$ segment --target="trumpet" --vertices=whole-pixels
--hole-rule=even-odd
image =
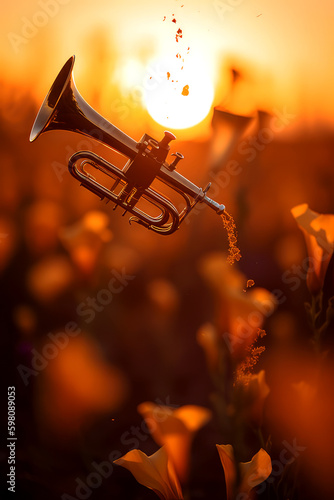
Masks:
[[[69,160],[68,167],[70,173],[80,184],[103,200],[112,201],[115,209],[119,206],[124,209],[123,216],[128,212],[132,221],[160,234],[167,235],[174,233],[190,212],[199,203],[204,203],[221,215],[226,207],[206,196],[211,184],[202,189],[176,171],[177,164],[185,157],[180,153],[173,153],[174,159],[168,163],[167,158],[170,151],[170,142],[176,139],[175,135],[168,131],[164,131],[164,137],[159,141],[145,133],[138,143],[115,126],[98,113],[82,98],[75,85],[73,75],[74,55],[63,66],[45,98],[37,115],[30,134],[30,143],[45,132],[55,130],[65,130],[82,134],[98,141],[127,158],[126,165],[121,169],[91,151],[79,151],[73,154]],[[156,178],[181,196],[184,201],[180,212],[169,198],[151,187]],[[95,169],[106,176],[109,185],[100,182],[87,169]],[[141,207],[140,200],[144,200],[144,206],[151,209]]]

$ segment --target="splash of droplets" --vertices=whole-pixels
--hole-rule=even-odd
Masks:
[[[229,253],[227,259],[228,263],[232,265],[235,261],[239,261],[241,258],[241,253],[237,245],[237,232],[235,223],[233,217],[225,210],[221,215],[221,216],[225,230],[226,228],[229,244]]]
[[[234,375],[234,384],[241,383],[246,387],[249,383],[253,374],[254,367],[258,362],[260,356],[265,350],[265,346],[258,346],[256,345],[259,340],[263,338],[266,334],[265,330],[258,328],[255,340],[253,342],[247,349],[248,353],[246,357],[237,367],[236,371]]]
[[[179,38],[183,38],[182,30],[180,27],[177,31],[176,35],[175,36],[176,42],[179,42]]]
[[[242,290],[245,292],[248,290],[246,289],[253,287],[255,285],[255,281],[252,279],[248,279],[246,283],[246,288]]]
[[[184,96],[188,96],[189,94],[189,85],[185,85],[183,88],[182,92],[180,93]]]

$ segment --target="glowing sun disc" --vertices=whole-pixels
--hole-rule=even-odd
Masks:
[[[147,72],[148,76],[145,81],[145,88],[144,101],[148,112],[153,119],[160,124],[169,128],[176,129],[181,129],[191,127],[201,122],[208,115],[213,101],[214,93],[213,86],[209,76],[209,72],[205,69],[205,62],[192,58],[187,58],[185,62],[180,58],[169,58],[155,61],[149,65]]]

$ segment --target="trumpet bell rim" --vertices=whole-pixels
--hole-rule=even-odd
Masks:
[[[52,118],[58,102],[70,80],[75,60],[75,56],[73,54],[66,62],[58,74],[48,93],[43,102],[37,115],[30,134],[30,142],[33,142],[47,127]]]

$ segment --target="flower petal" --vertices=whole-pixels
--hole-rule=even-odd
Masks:
[[[233,448],[231,445],[227,444],[228,445],[216,445],[219,455],[224,471],[225,476],[226,490],[227,500],[232,500],[233,498],[235,484],[236,478],[236,471],[234,455]]]
[[[148,402],[138,405],[138,412],[142,415],[151,431],[153,437],[157,444],[161,446],[165,446],[168,455],[174,466],[178,476],[181,482],[187,479],[189,460],[189,455],[193,434],[211,418],[211,411],[205,408],[192,405],[183,406],[174,410],[169,407]]]
[[[303,233],[305,238],[310,264],[307,276],[307,284],[310,292],[315,294],[319,292],[323,285],[327,269],[334,250],[334,215],[330,214],[322,215],[310,210],[307,204],[302,204],[291,209],[291,212]]]
[[[112,239],[112,232],[108,229],[109,219],[105,213],[97,210],[93,210],[86,213],[83,218],[76,223],[70,226],[61,227],[59,231],[59,237],[65,247],[68,251],[74,263],[84,272],[89,274],[95,267],[104,245]]]
[[[155,453],[149,457],[144,453],[139,450],[132,450],[122,457],[114,461],[114,463],[128,469],[139,483],[152,490],[158,495],[161,500],[183,499],[181,488],[172,465],[168,461],[166,450],[162,447]]]
[[[174,416],[183,422],[186,427],[190,432],[194,433],[209,421],[212,415],[211,411],[206,408],[195,405],[187,405],[177,408],[174,412]]]
[[[197,342],[203,349],[206,359],[208,365],[211,371],[217,371],[219,364],[219,342],[217,329],[215,327],[212,323],[206,323],[201,326],[197,332],[196,336]]]
[[[305,231],[316,238],[318,245],[328,252],[333,252],[334,248],[334,214],[320,214],[310,209],[306,203],[292,208],[291,211],[299,226]]]
[[[257,454],[253,456],[250,462],[242,463],[239,464],[242,480],[240,488],[240,491],[248,493],[256,486],[264,481],[271,475],[272,469],[271,459],[267,452],[261,448]]]

